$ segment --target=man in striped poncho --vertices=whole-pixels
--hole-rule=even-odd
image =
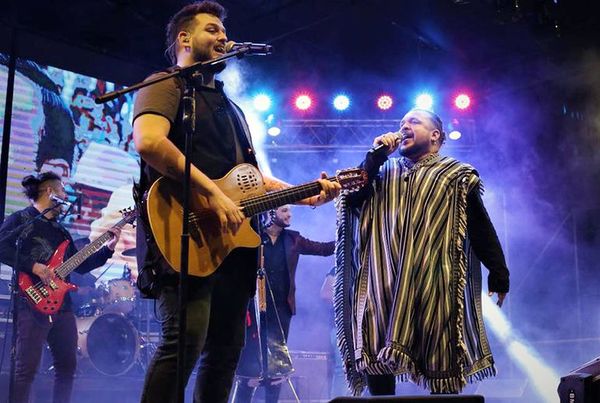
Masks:
[[[421,384],[433,393],[459,393],[468,381],[482,379],[496,374],[494,364],[482,321],[480,260],[489,269],[488,290],[498,295],[498,306],[502,303],[509,289],[509,274],[498,238],[481,199],[482,186],[476,170],[471,166],[437,154],[445,138],[441,119],[430,111],[415,109],[403,116],[399,133],[388,133],[374,139],[374,146],[382,145],[381,151],[369,152],[363,164],[371,184],[357,193],[341,197],[338,201],[338,235],[335,308],[339,340],[350,386],[355,394],[360,394],[366,383],[372,395],[393,395],[395,391],[395,377]],[[387,158],[399,148],[401,158]]]

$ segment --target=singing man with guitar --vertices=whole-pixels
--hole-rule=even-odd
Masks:
[[[17,337],[13,403],[28,402],[31,386],[39,365],[44,344],[48,342],[52,353],[55,378],[53,402],[68,402],[71,395],[76,364],[77,336],[75,317],[71,309],[71,301],[67,291],[71,290],[68,273],[73,270],[83,274],[105,263],[112,254],[120,233],[120,227],[111,228],[100,240],[109,240],[101,249],[98,242],[92,244],[97,245],[97,252],[88,255],[77,251],[68,232],[57,220],[63,206],[55,200],[65,200],[66,194],[60,177],[52,172],[45,172],[35,176],[31,175],[24,178],[22,184],[25,194],[31,202],[30,206],[7,217],[0,229],[0,261],[16,269],[19,280],[19,297],[15,303],[18,311],[16,327]],[[15,255],[17,237],[21,239],[18,259]],[[42,216],[35,218],[46,209],[50,209]]]
[[[214,76],[225,68],[225,63],[219,63],[194,78],[196,126],[191,145],[192,220],[190,255],[199,251],[197,258],[190,256],[190,275],[187,315],[186,374],[188,378],[198,358],[202,356],[194,393],[194,401],[217,403],[227,401],[239,355],[244,342],[244,323],[246,308],[254,289],[259,238],[252,230],[249,221],[260,198],[243,207],[235,195],[260,188],[264,193],[283,189],[290,186],[274,178],[260,177],[247,123],[241,109],[230,101],[223,89],[223,83],[215,80]],[[184,132],[182,120],[182,81],[172,78],[138,91],[134,110],[133,135],[136,148],[146,165],[142,178],[142,192],[155,190],[158,197],[148,197],[147,210],[151,231],[142,225],[137,225],[138,285],[146,295],[150,293],[157,299],[158,314],[163,321],[161,342],[146,375],[142,402],[166,402],[175,400],[178,327],[177,309],[178,291],[177,273],[178,265],[177,250],[181,232],[175,217],[180,213],[181,181],[184,175]],[[167,27],[167,52],[175,68],[214,59],[225,54],[228,37],[223,22],[226,12],[218,2],[200,1],[183,7],[171,18]],[[294,201],[305,204],[321,204],[334,198],[339,192],[340,184],[320,178],[317,192],[304,196]],[[241,164],[241,169],[227,176],[231,170]],[[226,176],[220,186],[215,180]],[[224,188],[234,188],[231,193]]]

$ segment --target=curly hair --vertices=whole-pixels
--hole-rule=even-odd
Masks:
[[[61,177],[55,173],[48,171],[49,172],[44,172],[36,176],[34,175],[29,175],[24,178],[21,183],[24,190],[23,191],[27,198],[34,201],[38,201],[40,190],[41,185],[46,182],[56,180],[61,182]]]
[[[177,34],[182,31],[191,31],[195,23],[194,19],[197,14],[210,14],[224,21],[227,15],[226,9],[222,5],[217,2],[208,0],[203,0],[188,5],[184,7],[171,17],[166,28],[166,45],[167,47],[165,52],[171,62],[174,64],[176,63],[177,43]]]

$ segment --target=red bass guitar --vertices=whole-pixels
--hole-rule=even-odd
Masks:
[[[52,270],[56,276],[48,285],[44,285],[37,276],[21,272],[18,274],[18,286],[21,292],[36,310],[41,313],[49,315],[56,313],[62,305],[66,293],[77,290],[77,286],[65,281],[66,277],[89,257],[95,253],[108,241],[114,236],[109,230],[102,234],[102,235],[79,251],[66,261],[63,262],[65,253],[69,245],[70,241],[66,240],[60,244],[47,264],[50,270]],[[121,228],[127,224],[132,224],[137,215],[135,208],[122,211],[123,218],[111,228]]]

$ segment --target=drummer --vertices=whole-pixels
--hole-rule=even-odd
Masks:
[[[81,274],[74,272],[71,275],[71,282],[78,287],[76,292],[71,293],[71,297],[73,306],[73,310],[77,316],[82,317],[92,316],[98,313],[100,302],[101,293],[96,288],[96,277],[89,273]]]

